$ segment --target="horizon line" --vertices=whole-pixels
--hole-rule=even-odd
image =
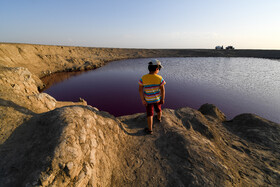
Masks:
[[[216,50],[215,47],[217,46],[215,46],[212,48],[155,48],[137,47],[103,47],[89,46],[75,45],[57,44],[48,44],[34,43],[16,42],[1,42],[0,40],[0,44],[12,44],[29,45],[36,45],[49,46],[66,47],[74,47],[91,48],[95,48],[112,49],[138,49],[163,50]],[[236,48],[233,50],[269,50],[280,51],[280,49],[273,49],[255,48]],[[225,49],[219,49],[222,50],[227,50]]]

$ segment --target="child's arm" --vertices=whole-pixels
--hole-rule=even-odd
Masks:
[[[143,86],[139,85],[139,91],[140,97],[142,101],[143,105],[147,106],[147,103],[144,98],[143,90]]]
[[[160,103],[163,104],[164,104],[165,100],[165,86],[163,85],[161,86],[160,87],[161,95],[161,99]]]

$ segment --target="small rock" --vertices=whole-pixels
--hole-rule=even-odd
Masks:
[[[208,115],[213,117],[221,121],[225,121],[226,119],[226,118],[225,114],[218,109],[215,105],[211,104],[207,104],[209,103],[203,105],[197,110],[199,111],[204,115]]]

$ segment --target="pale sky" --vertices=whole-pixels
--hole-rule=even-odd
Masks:
[[[86,46],[93,47],[147,48],[200,48],[202,49],[213,48],[218,45],[232,45],[238,49],[280,49],[280,0],[164,0],[70,0],[0,0],[0,42],[25,43],[55,45]]]

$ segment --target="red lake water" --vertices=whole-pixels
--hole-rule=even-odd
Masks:
[[[159,74],[166,80],[166,100],[163,108],[177,109],[183,107],[189,107],[197,109],[203,104],[210,103],[215,105],[226,114],[228,120],[239,114],[244,113],[254,113],[260,116],[279,123],[280,121],[279,113],[280,105],[280,62],[275,60],[251,58],[158,58],[162,63],[164,67]],[[88,104],[101,110],[106,111],[116,116],[127,115],[146,111],[141,102],[138,91],[138,81],[143,75],[148,73],[147,65],[150,59],[143,59],[132,59],[112,62],[105,66],[94,70],[82,73],[59,73],[47,78],[43,81],[51,85],[48,89],[44,91],[60,101],[77,101],[80,97],[86,100]]]

